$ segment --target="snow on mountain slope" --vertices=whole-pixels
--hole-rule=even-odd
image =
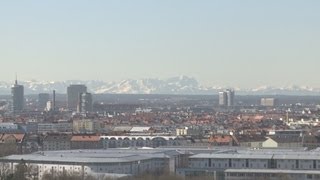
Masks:
[[[85,84],[90,92],[98,94],[110,93],[115,94],[216,94],[220,90],[225,88],[221,87],[207,87],[200,85],[196,79],[185,76],[179,76],[166,79],[160,79],[154,78],[134,80],[135,79],[129,79],[118,82],[90,81],[85,81],[73,80],[52,82],[36,81],[34,80],[30,81],[18,82],[25,86],[25,94],[34,94],[46,92],[50,92],[55,89],[57,93],[66,93],[67,87],[71,84]],[[320,95],[320,89],[304,86],[274,87],[262,86],[257,88],[247,89],[236,89],[236,94],[269,95]],[[6,95],[10,93],[10,89],[13,83],[0,81],[0,94]]]

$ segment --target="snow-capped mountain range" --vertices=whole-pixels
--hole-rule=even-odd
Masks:
[[[182,76],[165,79],[157,79],[155,78],[134,80],[130,79],[124,80],[120,82],[89,81],[73,80],[52,82],[34,81],[23,81],[18,83],[24,85],[25,90],[25,94],[34,94],[46,92],[51,92],[52,90],[56,90],[56,92],[65,94],[67,87],[71,84],[85,84],[90,92],[97,94],[108,94],[106,93],[115,94],[188,94],[192,95],[201,94],[205,95],[208,94],[215,94],[219,91],[226,88],[224,87],[207,87],[200,85],[198,81],[194,78]],[[314,88],[303,86],[277,87],[261,86],[261,87],[249,89],[234,88],[237,94],[248,95],[320,95],[320,88]],[[0,81],[0,94],[5,95],[10,94],[10,89],[12,85],[12,82],[8,82]]]

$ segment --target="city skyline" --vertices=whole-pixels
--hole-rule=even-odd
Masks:
[[[303,2],[286,0],[262,2],[248,1],[204,1],[200,3],[195,1],[139,1],[131,2],[109,1],[103,2],[69,1],[43,2],[39,1],[27,2],[0,2],[0,22],[4,28],[0,28],[0,57],[2,65],[1,77],[0,81],[13,81],[15,71],[21,80],[57,81],[74,79],[85,80],[118,81],[125,79],[159,78],[163,79],[180,75],[185,75],[196,78],[202,84],[206,86],[218,86],[249,88],[266,85],[279,87],[285,85],[303,85],[313,87],[318,87],[317,68],[320,64],[319,60],[320,54],[317,49],[320,39],[319,7],[320,2],[316,1]]]
[[[70,179],[93,180],[111,179],[128,180],[194,180],[198,179],[231,180],[284,179],[301,180],[320,179],[320,85],[318,75],[320,64],[320,1],[282,0],[259,1],[255,0],[95,0],[60,0],[48,1],[35,0],[31,1],[0,1],[0,179],[25,180]]]

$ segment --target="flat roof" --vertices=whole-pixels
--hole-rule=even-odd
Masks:
[[[284,174],[320,174],[320,171],[316,170],[290,170],[272,169],[227,169],[223,172],[228,173],[274,173],[279,174],[283,173]]]
[[[164,158],[169,158],[170,156],[179,155],[180,153],[176,151],[168,150],[146,149],[110,149],[108,150],[81,150],[59,151],[51,151],[37,152],[32,154],[20,155],[13,155],[0,158],[0,161],[21,161],[22,159],[26,161],[41,163],[58,163],[56,162],[63,163],[82,163],[87,164],[97,163],[101,164],[102,163],[121,163],[139,161],[151,159]]]
[[[202,151],[204,152],[193,153],[196,154],[190,157],[192,159],[198,159],[196,158],[203,159],[209,158],[216,159],[273,159],[286,160],[284,159],[293,160],[320,160],[320,152],[318,151],[309,151],[301,149],[297,150],[287,149],[282,149],[280,150],[276,149],[272,149],[264,150],[266,149],[258,150],[248,150],[243,149],[237,150],[225,149],[227,150],[214,151],[208,152]]]
[[[133,128],[129,131],[132,132],[142,132],[150,130],[151,127],[131,127]]]
[[[194,159],[203,159],[207,158],[218,159],[271,159],[273,155],[269,155],[253,154],[224,154],[214,153],[212,154],[200,154],[194,155],[189,158]]]

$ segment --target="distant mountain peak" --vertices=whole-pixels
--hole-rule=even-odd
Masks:
[[[107,82],[95,80],[84,81],[82,80],[53,81],[38,81],[34,80],[28,81],[22,81],[19,83],[25,86],[25,94],[34,94],[46,92],[50,93],[53,89],[58,93],[66,93],[67,87],[71,84],[86,84],[90,92],[98,94],[110,93],[115,94],[215,94],[219,91],[225,88],[220,86],[210,87],[200,85],[198,81],[195,78],[183,75],[179,76],[164,79],[154,78],[147,78],[135,80],[136,79],[127,79],[117,82]],[[267,86],[265,85],[250,89],[232,88],[236,90],[236,94],[253,95],[320,95],[320,89],[307,86],[297,86],[277,87]],[[6,82],[0,81],[0,94],[10,94],[10,89],[13,82]]]

